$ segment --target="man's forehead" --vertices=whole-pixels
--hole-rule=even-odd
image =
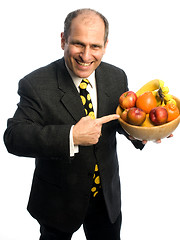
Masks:
[[[71,24],[70,32],[70,36],[68,37],[82,37],[82,33],[86,35],[87,35],[87,37],[91,36],[96,36],[96,39],[102,36],[102,41],[104,41],[105,27],[103,20],[97,15],[95,14],[90,14],[88,15],[82,14],[73,19],[73,20]]]

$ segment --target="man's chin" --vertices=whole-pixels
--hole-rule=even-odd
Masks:
[[[87,78],[91,75],[93,71],[74,71],[74,74],[78,77],[84,79],[82,78]]]

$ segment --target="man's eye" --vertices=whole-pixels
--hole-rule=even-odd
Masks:
[[[80,43],[75,43],[74,45],[78,47],[82,47],[84,46]]]
[[[93,45],[92,48],[95,49],[99,49],[101,47],[98,45]]]

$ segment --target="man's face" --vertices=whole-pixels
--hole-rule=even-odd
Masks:
[[[65,61],[70,70],[77,76],[81,78],[88,78],[92,73],[99,65],[104,54],[107,45],[104,41],[105,28],[103,20],[98,16],[93,14],[87,15],[82,14],[72,20],[70,34],[66,42],[63,34],[61,34],[61,46],[64,51],[64,55]]]

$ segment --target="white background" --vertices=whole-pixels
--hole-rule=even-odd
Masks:
[[[150,80],[157,78],[164,80],[172,93],[179,97],[179,85],[180,73],[179,69],[180,45],[179,25],[180,21],[179,6],[179,0],[135,0],[101,1],[93,0],[89,1],[31,0],[8,0],[1,1],[0,12],[1,35],[0,40],[0,74],[1,78],[0,101],[1,106],[0,145],[0,240],[34,240],[39,239],[39,226],[26,210],[34,167],[34,159],[21,158],[8,154],[3,143],[3,133],[6,127],[6,122],[8,118],[12,117],[19,99],[17,92],[18,82],[22,77],[35,69],[45,65],[63,56],[63,52],[60,47],[60,33],[63,29],[63,21],[69,12],[78,8],[88,7],[93,8],[101,12],[108,18],[110,25],[109,45],[104,60],[124,69],[129,79],[129,88],[134,91]],[[121,234],[123,240],[162,240],[180,240],[180,159],[179,155],[180,127],[174,133],[174,138],[163,140],[161,144],[149,142],[143,151],[136,150],[123,136],[118,136],[118,150],[122,188],[122,203],[123,221]],[[86,239],[81,229],[73,235],[73,240]]]

